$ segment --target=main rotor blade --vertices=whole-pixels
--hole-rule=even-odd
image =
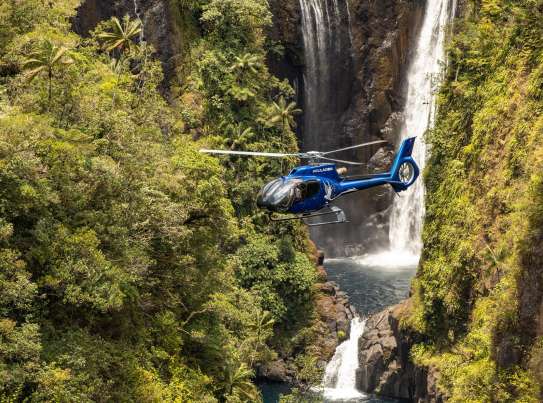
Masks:
[[[247,156],[255,156],[272,157],[279,158],[291,156],[299,156],[299,154],[293,153],[273,153],[261,152],[241,151],[221,150],[203,149],[198,150],[203,153],[216,154],[234,155]]]
[[[343,148],[325,152],[321,153],[321,155],[325,155],[338,152],[352,149],[357,148],[383,143],[388,143],[388,141],[384,140],[376,140],[378,141],[374,141],[360,144]]]
[[[342,163],[352,165],[356,165],[360,166],[361,165],[366,165],[368,164],[362,163],[349,161],[336,159],[328,158],[329,157],[324,157],[320,156],[319,159]]]

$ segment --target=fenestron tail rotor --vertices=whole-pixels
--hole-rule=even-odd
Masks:
[[[296,157],[303,159],[307,159],[311,162],[315,162],[322,160],[337,162],[352,165],[365,165],[364,163],[349,161],[327,157],[327,155],[357,148],[365,147],[388,142],[384,140],[378,140],[370,142],[355,145],[325,152],[316,151],[312,151],[296,153],[278,153],[262,152],[244,151],[226,150],[204,149],[198,150],[203,153],[229,155],[249,156],[258,157],[269,157],[273,158]]]

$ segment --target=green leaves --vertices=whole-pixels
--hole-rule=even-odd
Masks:
[[[112,31],[99,33],[97,37],[103,41],[104,49],[109,52],[115,50],[123,51],[129,49],[132,45],[132,40],[141,33],[142,29],[141,22],[139,19],[135,20],[130,20],[129,16],[125,16],[121,22],[117,17],[113,17],[111,21],[111,27]]]
[[[271,347],[280,330],[311,316],[314,267],[304,252],[305,232],[293,223],[270,227],[253,203],[257,189],[268,176],[282,173],[279,161],[218,159],[198,153],[199,143],[214,142],[234,148],[295,150],[294,118],[299,111],[281,97],[292,97],[291,87],[273,77],[265,66],[264,29],[272,22],[268,4],[259,0],[215,0],[190,5],[194,16],[201,16],[197,42],[187,35],[187,53],[175,59],[184,79],[180,96],[168,104],[157,88],[165,89],[161,64],[153,55],[152,48],[136,38],[142,31],[141,21],[115,18],[100,25],[90,38],[82,39],[69,31],[75,0],[59,0],[48,4],[35,0],[25,0],[0,6],[0,42],[0,58],[21,66],[24,74],[3,76],[0,112],[0,399],[47,401],[112,401],[255,402],[260,398],[253,384],[254,366],[278,357]],[[272,111],[278,117],[268,126],[260,118]]]
[[[263,41],[262,29],[271,24],[271,15],[267,3],[259,0],[212,0],[202,7],[203,11],[202,15],[200,19],[209,34],[210,39],[218,43],[221,41],[228,46],[232,46],[240,52],[248,46],[253,47],[262,45]]]
[[[51,104],[52,94],[52,82],[55,71],[59,65],[68,65],[74,62],[72,59],[66,55],[68,49],[63,46],[58,46],[54,44],[49,40],[45,40],[38,49],[34,50],[30,57],[23,63],[23,69],[27,70],[25,74],[28,81],[32,81],[35,77],[41,73],[46,73],[48,81],[48,108]]]
[[[284,257],[281,249],[285,249],[280,242],[272,243],[268,238],[261,236],[256,236],[238,251],[239,265],[236,273],[238,278],[243,286],[252,290],[262,299],[263,308],[271,312],[274,320],[278,323],[293,320],[300,311],[305,309],[305,305],[311,301],[312,293],[312,286],[315,281],[315,269],[307,257],[296,251],[294,256],[288,256],[289,261],[281,261],[279,256]]]
[[[247,71],[251,73],[256,74],[261,65],[259,57],[256,54],[246,53],[241,56],[234,56],[235,63],[232,65],[231,70],[241,70],[242,72]]]
[[[538,401],[542,375],[536,364],[528,364],[528,358],[540,353],[532,326],[538,316],[526,298],[532,294],[536,267],[541,267],[541,259],[533,247],[541,243],[541,189],[532,182],[538,183],[543,159],[542,103],[539,94],[541,67],[541,36],[543,32],[541,21],[541,0],[473,2],[460,20],[456,22],[449,53],[450,64],[439,95],[439,105],[435,128],[426,135],[432,151],[426,174],[427,192],[423,259],[413,286],[413,311],[407,321],[411,328],[423,334],[426,340],[414,350],[413,356],[420,364],[437,367],[441,376],[437,386],[448,393],[448,401]]]
[[[287,102],[283,96],[281,96],[278,101],[271,104],[271,109],[268,117],[266,123],[269,126],[273,126],[279,123],[283,131],[289,130],[294,127],[296,127],[296,123],[293,117],[302,113],[301,109],[297,108],[295,102],[289,102],[287,105]]]
[[[60,47],[47,40],[45,40],[41,46],[31,54],[29,58],[24,62],[23,67],[27,71],[26,76],[29,81],[33,80],[40,72],[46,72],[50,77],[53,73],[54,69],[57,65],[67,65],[73,63],[73,61],[66,53],[68,52],[68,48],[61,46]]]

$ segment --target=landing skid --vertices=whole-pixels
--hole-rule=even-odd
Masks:
[[[344,211],[339,208],[335,206],[329,206],[330,211],[324,212],[311,213],[286,217],[279,217],[277,218],[270,214],[270,220],[275,221],[304,220],[310,218],[329,215],[335,214],[336,219],[333,221],[327,221],[316,223],[311,223],[303,222],[308,226],[320,226],[324,225],[344,223],[348,222],[345,215]]]

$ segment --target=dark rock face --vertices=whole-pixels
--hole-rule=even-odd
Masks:
[[[265,379],[269,381],[276,382],[290,382],[294,373],[289,369],[283,359],[279,359],[266,364],[259,367],[257,375],[260,379]]]
[[[321,319],[328,327],[331,333],[337,337],[338,333],[341,332],[347,336],[349,335],[350,327],[350,322],[356,314],[354,308],[350,306],[348,297],[345,292],[341,291],[336,283],[331,281],[329,281],[319,285],[319,289],[322,295],[317,300],[317,310]]]
[[[377,394],[386,397],[406,399],[417,402],[443,402],[444,396],[436,389],[436,373],[433,368],[419,367],[414,365],[409,358],[409,352],[416,339],[414,335],[403,332],[399,329],[399,318],[406,303],[404,302],[369,317],[367,321],[363,335],[359,340],[359,368],[356,375],[357,387],[364,392]]]
[[[152,45],[162,63],[164,74],[164,81],[161,89],[163,94],[167,95],[169,84],[175,75],[175,57],[181,50],[182,35],[175,22],[179,16],[179,11],[166,0],[85,0],[78,9],[73,24],[74,31],[81,35],[86,35],[101,22],[109,19],[114,16],[121,18],[127,15],[131,18],[141,18],[143,25],[143,39]]]
[[[341,38],[349,37],[349,41],[344,40],[342,45],[349,48],[334,53],[336,69],[331,72],[330,82],[336,82],[334,100],[324,99],[330,106],[319,113],[310,133],[306,117],[299,119],[298,133],[302,148],[310,147],[325,151],[379,138],[385,138],[395,145],[404,101],[403,79],[406,72],[413,41],[420,27],[424,10],[425,0],[390,0],[376,1],[354,0],[349,2],[349,11],[341,0],[337,4],[341,14],[341,21],[350,21],[350,32],[346,25],[339,30],[331,24]],[[386,248],[388,240],[388,210],[394,197],[388,188],[379,188],[347,196],[337,201],[336,205],[345,210],[350,223],[311,229],[312,239],[330,256],[338,256],[363,253],[377,248]],[[305,89],[304,74],[309,66],[301,30],[302,14],[299,1],[272,0],[271,4],[274,20],[271,38],[282,43],[286,53],[280,58],[270,56],[270,68],[273,73],[289,80],[296,90],[298,103],[306,113],[310,113],[308,100],[304,99]],[[368,161],[378,148],[368,148],[349,153],[338,154],[337,158]],[[383,170],[388,169],[391,147],[373,158],[373,166]],[[349,167],[349,175],[361,174],[368,171]]]
[[[271,72],[280,78],[287,79],[296,92],[296,101],[299,106],[303,105],[303,45],[301,29],[301,13],[299,1],[271,0],[269,4],[272,12],[272,19],[273,23],[267,33],[268,37],[274,42],[279,43],[283,46],[283,54],[269,53],[267,59],[267,64]],[[297,124],[296,130],[299,138],[301,136],[303,119],[300,114],[295,117]]]

